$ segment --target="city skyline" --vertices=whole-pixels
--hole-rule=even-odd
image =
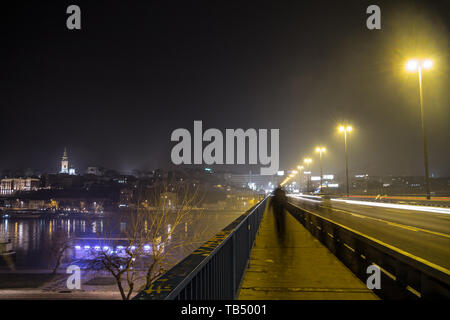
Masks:
[[[298,1],[294,0],[145,1],[79,0],[73,2],[16,0],[3,5],[0,11],[0,67],[0,300],[145,300],[153,303],[133,303],[131,314],[159,312],[156,300],[167,300],[161,311],[167,319],[196,316],[281,318],[289,306],[308,314],[300,300],[396,300],[424,301],[450,299],[450,18],[449,1],[397,0]],[[348,308],[318,308],[314,302],[312,311],[327,310],[334,319],[341,310],[350,315]],[[63,315],[42,301],[29,309],[37,313],[42,302],[47,312]],[[421,303],[414,303],[414,307],[402,308],[417,315]],[[117,314],[127,306],[108,308]],[[100,307],[100,318],[108,317]],[[18,310],[16,303],[6,310]]]

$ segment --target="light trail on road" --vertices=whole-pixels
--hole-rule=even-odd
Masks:
[[[410,205],[398,204],[384,203],[368,201],[351,200],[341,199],[332,198],[331,201],[344,202],[349,204],[353,204],[371,206],[389,208],[405,210],[421,211],[446,214],[450,214],[450,209],[444,208],[433,207],[423,206]]]
[[[429,261],[450,270],[450,221],[449,210],[445,208],[428,207],[397,204],[379,203],[364,201],[337,199],[326,199],[316,196],[307,196],[295,194],[290,196],[293,202],[298,204],[306,210],[313,212],[336,223],[346,226],[378,240],[410,253],[416,257]]]

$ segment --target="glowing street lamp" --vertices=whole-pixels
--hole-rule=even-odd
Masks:
[[[418,62],[415,60],[409,60],[406,65],[406,67],[409,71],[413,71],[417,70],[418,66]]]
[[[432,60],[427,59],[422,61],[414,60],[409,60],[406,65],[406,69],[413,72],[418,71],[419,85],[419,100],[421,115],[421,120],[422,132],[424,143],[424,162],[425,170],[426,186],[427,198],[429,201],[431,197],[430,188],[429,176],[428,163],[427,140],[426,134],[426,130],[424,118],[423,98],[422,83],[422,69],[430,69],[433,65]]]
[[[352,127],[350,126],[340,126],[339,129],[339,131],[344,133],[345,152],[346,173],[346,187],[347,197],[349,197],[349,184],[348,165],[348,157],[347,138],[347,132],[351,132],[352,131]]]
[[[321,194],[323,190],[322,187],[322,180],[323,176],[322,163],[322,152],[323,154],[326,150],[326,148],[324,147],[316,147],[316,152],[319,152],[320,160],[320,192]]]

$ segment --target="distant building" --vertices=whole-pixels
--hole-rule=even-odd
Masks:
[[[68,161],[67,151],[65,147],[64,152],[61,161],[61,168],[60,173],[63,174],[68,174],[69,172],[69,159]]]
[[[229,183],[237,187],[244,188],[249,188],[255,190],[269,190],[275,187],[281,182],[282,176],[274,175],[265,175],[253,174],[230,174],[225,177]]]
[[[102,176],[104,173],[104,169],[100,167],[94,167],[90,166],[92,167],[88,167],[86,171],[86,174],[90,174],[98,176]]]
[[[0,190],[0,195],[11,195],[17,192],[22,191],[33,191],[38,189],[40,184],[40,179],[36,178],[7,178],[1,179]]]

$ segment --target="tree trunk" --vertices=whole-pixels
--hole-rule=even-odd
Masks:
[[[64,251],[62,251],[62,253],[61,251],[57,257],[56,262],[56,263],[53,270],[52,275],[56,275],[58,269],[61,263],[61,261],[63,254]]]
[[[116,281],[123,300],[128,300],[126,295],[125,295],[123,287],[121,282],[121,278],[116,278]]]
[[[152,282],[152,274],[154,269],[156,265],[156,261],[154,261],[150,266],[147,272],[146,277],[146,284],[145,286],[146,288],[150,286]]]
[[[126,300],[129,300],[131,295],[133,291],[134,285],[132,282],[130,285],[129,283],[129,288],[130,286]]]

